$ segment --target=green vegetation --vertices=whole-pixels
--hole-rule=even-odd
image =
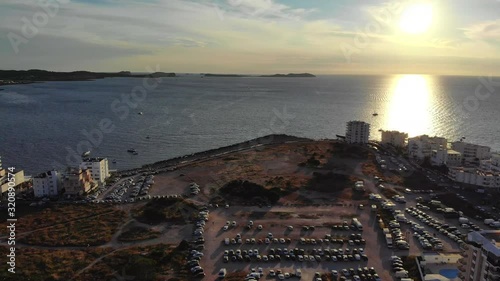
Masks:
[[[367,149],[363,147],[355,145],[353,145],[345,143],[335,143],[332,147],[332,152],[334,157],[347,158],[356,158],[367,159],[371,154],[371,152]]]
[[[356,180],[346,175],[329,172],[327,173],[313,172],[313,178],[311,179],[306,187],[307,189],[316,191],[325,192],[339,192],[347,188],[351,188]]]
[[[312,167],[316,167],[320,165],[320,161],[316,159],[314,155],[308,159],[306,163],[308,166]]]
[[[422,172],[416,171],[410,175],[403,177],[403,181],[402,185],[412,189],[423,190],[436,189],[437,186],[428,179]]]
[[[244,199],[251,199],[260,198],[270,203],[275,203],[279,200],[281,196],[281,192],[279,188],[275,188],[267,189],[260,185],[252,182],[241,180],[234,180],[224,185],[220,190],[221,194],[235,198]]]
[[[121,234],[118,238],[119,241],[129,242],[131,241],[135,241],[146,240],[156,238],[159,236],[160,232],[156,231],[143,227],[134,227],[122,233]]]
[[[448,174],[449,170],[449,168],[445,165],[435,166],[431,164],[430,157],[425,157],[422,164],[420,165],[424,168],[435,170],[439,172],[444,174]]]
[[[402,257],[403,263],[403,267],[408,271],[408,275],[410,279],[411,278],[416,281],[422,281],[419,271],[418,266],[415,259],[417,257],[413,256],[404,256],[406,257]]]
[[[161,198],[149,202],[144,206],[138,209],[134,210],[133,215],[140,222],[156,224],[164,222],[169,222],[177,224],[183,224],[193,219],[195,215],[196,207],[194,204],[188,202],[181,198]]]

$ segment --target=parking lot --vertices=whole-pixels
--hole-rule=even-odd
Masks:
[[[323,274],[330,273],[335,269],[342,277],[342,269],[372,268],[382,280],[391,280],[390,269],[391,265],[389,261],[381,261],[380,256],[388,257],[396,253],[385,246],[382,235],[377,232],[375,214],[368,209],[360,210],[356,207],[351,207],[348,213],[345,207],[335,206],[323,207],[279,207],[254,209],[254,207],[233,207],[212,209],[203,234],[205,241],[211,241],[205,244],[204,256],[199,263],[208,277],[206,281],[216,279],[221,268],[226,268],[228,273],[239,271],[251,272],[252,268],[257,269],[262,268],[264,276],[269,276],[271,269],[277,274],[277,269],[284,273],[296,273],[296,269],[300,268],[303,280],[313,280],[316,272]],[[364,226],[363,232],[349,227],[349,230],[343,230],[344,220],[350,225],[352,217],[357,217]],[[246,227],[251,220],[254,225],[250,228]],[[229,221],[228,230],[224,229]],[[361,244],[361,239],[365,239],[365,243]],[[236,257],[241,254],[241,261]],[[230,244],[225,245],[228,239]],[[295,258],[290,257],[292,252]],[[338,225],[336,229],[331,226]],[[304,226],[309,227],[306,231]],[[231,225],[235,222],[236,226]],[[224,256],[228,257],[225,261]]]

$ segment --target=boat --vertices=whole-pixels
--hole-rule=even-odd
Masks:
[[[374,116],[378,116],[378,113],[374,112],[376,113],[371,114]]]
[[[90,151],[90,150],[83,153],[82,154],[81,156],[84,157],[88,157],[90,155]]]
[[[136,153],[136,150],[132,148],[127,150],[127,151],[131,153]]]
[[[117,163],[117,160],[115,159],[111,162],[113,163]]]
[[[131,154],[135,155],[138,155],[138,152],[135,151]]]
[[[150,139],[150,136],[146,136],[146,139]]]
[[[138,112],[138,115],[143,115],[143,112]]]

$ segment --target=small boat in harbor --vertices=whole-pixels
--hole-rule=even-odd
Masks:
[[[150,139],[150,138],[149,134],[147,137],[146,135],[146,139]]]
[[[90,155],[90,151],[90,150],[83,153],[82,154],[81,156],[84,157],[88,157]]]
[[[138,115],[143,115],[143,114],[142,110],[141,112],[138,112]]]
[[[115,159],[111,162],[113,163],[117,163],[117,160]]]
[[[132,148],[130,149],[128,149],[127,152],[134,153],[136,153],[136,150]]]
[[[136,155],[138,155],[138,153],[139,152],[135,151],[131,154]]]

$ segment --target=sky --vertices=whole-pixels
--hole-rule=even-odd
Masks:
[[[403,0],[399,1],[365,0],[319,0],[313,1],[283,0],[71,0],[1,0],[0,5],[0,69],[45,69],[55,71],[87,70],[92,71],[146,71],[147,67],[159,69],[166,72],[266,74],[276,73],[309,72],[315,74],[395,74],[406,73],[452,75],[489,75],[500,76],[500,0]],[[425,19],[429,19],[429,14],[417,14],[410,24],[425,29],[423,33],[413,34],[401,29],[401,20],[408,16],[409,7],[422,7],[432,7],[430,25],[423,27]]]

